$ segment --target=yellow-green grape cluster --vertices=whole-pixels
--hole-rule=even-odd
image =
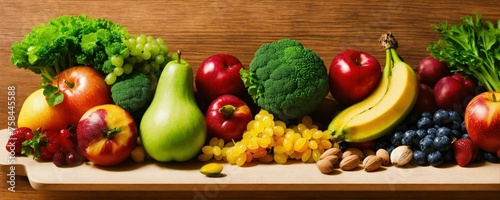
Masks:
[[[298,125],[294,125],[289,127],[282,121],[278,120],[274,121],[274,116],[265,110],[261,110],[254,119],[247,124],[247,128],[243,135],[242,140],[235,142],[229,146],[222,145],[221,156],[218,160],[224,160],[231,164],[235,164],[241,166],[245,164],[256,160],[263,163],[274,162],[284,164],[290,159],[300,160],[303,162],[316,162],[324,151],[334,146],[330,140],[331,136],[331,131],[323,131],[319,130],[317,125],[314,124],[310,116],[303,117]],[[213,140],[219,140],[216,138],[211,140],[209,145],[202,148],[208,148],[200,155],[199,160],[203,161],[207,161],[211,159],[209,146],[215,149]],[[215,157],[215,153],[211,156]]]
[[[135,70],[138,70],[145,74],[159,72],[166,64],[170,60],[168,56],[169,48],[161,38],[156,38],[142,34],[134,35],[123,42],[129,49],[120,55],[115,55],[110,58],[111,63],[114,67],[113,71],[107,74],[105,80],[108,85],[114,84],[118,77],[124,74],[129,74]]]

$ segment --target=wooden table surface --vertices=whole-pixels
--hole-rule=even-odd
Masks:
[[[41,1],[30,0],[20,1],[0,0],[0,6],[0,93],[0,129],[7,129],[7,86],[15,86],[16,108],[17,114],[26,97],[40,86],[39,76],[29,71],[15,68],[10,61],[10,48],[14,41],[20,41],[36,24],[45,23],[50,19],[65,14],[85,14],[91,17],[106,18],[127,27],[130,33],[143,33],[163,38],[172,50],[182,49],[184,58],[196,69],[203,59],[215,53],[227,53],[235,55],[247,66],[251,60],[255,51],[261,44],[285,38],[297,39],[307,47],[317,52],[328,67],[335,55],[345,49],[356,49],[365,51],[377,57],[381,63],[385,62],[384,53],[378,42],[379,35],[391,30],[399,42],[398,53],[412,66],[416,66],[420,59],[428,55],[426,48],[431,41],[437,41],[440,37],[429,26],[448,20],[452,23],[458,23],[463,15],[473,15],[475,11],[481,13],[484,19],[496,22],[500,17],[499,0],[483,0],[479,1],[457,0],[411,1],[397,0],[339,1],[335,0],[271,1],[215,0],[121,1],[65,1],[61,0]],[[157,192],[153,193],[139,192],[50,192],[33,190],[26,177],[16,177],[16,193],[7,191],[6,176],[2,174],[0,180],[0,199],[80,198],[128,198],[135,199],[144,197],[177,199],[182,198],[195,199],[256,197],[269,198],[296,198],[300,197],[357,199],[362,198],[390,199],[431,197],[465,199],[481,197],[488,198],[498,198],[500,194],[500,187],[498,192],[453,192],[437,191],[429,192],[417,191],[359,192],[245,192],[212,192],[207,195],[200,195],[194,192]]]

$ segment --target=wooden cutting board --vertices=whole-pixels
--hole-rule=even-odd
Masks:
[[[200,167],[205,163],[197,161],[182,163],[161,163],[149,161],[144,163],[129,161],[114,167],[98,167],[89,162],[76,167],[64,168],[57,167],[51,162],[39,162],[28,157],[20,156],[10,159],[7,151],[0,151],[0,162],[2,173],[27,176],[32,187],[37,190],[74,190],[83,191],[88,190],[121,191],[142,190],[165,191],[182,191],[205,190],[209,188],[216,188],[222,191],[293,191],[298,190],[321,191],[386,191],[419,190],[437,191],[441,190],[454,191],[472,191],[476,190],[487,191],[497,191],[500,187],[500,165],[486,162],[477,163],[465,168],[452,164],[437,168],[430,166],[421,167],[409,165],[404,167],[386,166],[374,172],[366,172],[360,167],[352,171],[344,171],[337,169],[334,173],[327,175],[320,173],[314,163],[289,162],[288,164],[271,164],[253,163],[247,166],[241,167],[224,163],[223,177],[209,178],[199,172]],[[8,138],[7,129],[0,131],[0,146],[5,146]]]

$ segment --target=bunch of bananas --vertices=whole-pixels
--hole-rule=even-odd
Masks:
[[[416,74],[412,68],[406,63],[401,60],[396,51],[397,46],[397,42],[391,33],[381,35],[380,41],[385,49],[386,53],[386,63],[383,71],[382,78],[377,87],[367,98],[343,110],[333,118],[327,129],[332,131],[332,137],[338,142],[342,141],[351,142],[363,142],[372,140],[380,137],[391,130],[404,120],[404,119],[412,109],[418,96],[418,83]]]

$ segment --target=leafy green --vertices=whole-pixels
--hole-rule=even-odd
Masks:
[[[126,28],[105,19],[99,19],[89,18],[85,15],[73,16],[64,15],[50,20],[47,24],[43,24],[35,26],[30,33],[24,36],[22,41],[16,41],[11,48],[11,61],[16,67],[30,70],[35,73],[42,75],[42,82],[52,82],[54,77],[64,70],[77,65],[82,65],[91,66],[97,70],[107,74],[113,71],[113,67],[109,58],[114,55],[118,55],[123,53],[127,50],[127,46],[123,42],[129,35]]]
[[[480,85],[491,91],[500,91],[500,19],[496,25],[489,21],[482,21],[480,13],[475,13],[476,17],[475,21],[471,16],[466,16],[462,17],[462,23],[454,25],[448,24],[448,21],[437,25],[430,26],[443,37],[436,43],[431,42],[427,49],[435,59],[442,61],[447,62],[452,72],[460,72],[466,75],[471,76],[477,79]]]
[[[39,133],[39,132],[34,130],[33,132],[34,136],[33,138],[29,140],[25,140],[22,144],[22,149],[21,154],[28,156],[34,155],[33,156],[34,160],[35,159],[40,157],[41,155],[40,147],[45,146],[48,144],[48,140],[47,140],[43,138],[47,135],[43,133]]]

